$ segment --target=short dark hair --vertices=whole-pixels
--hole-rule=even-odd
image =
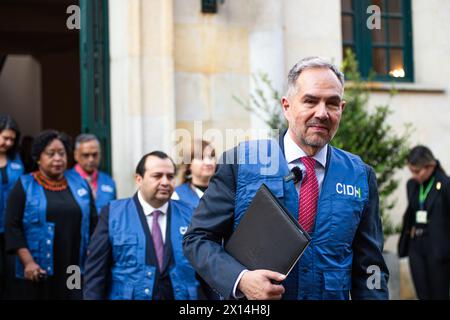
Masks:
[[[145,175],[145,170],[146,172],[145,165],[146,161],[149,156],[154,156],[164,160],[165,159],[170,159],[174,167],[174,174],[176,174],[177,169],[175,164],[173,160],[165,153],[161,151],[153,151],[143,156],[137,165],[135,172],[138,175],[142,177]]]
[[[7,115],[0,115],[0,133],[5,130],[11,130],[15,132],[16,136],[13,146],[6,152],[7,157],[10,159],[14,159],[16,155],[17,149],[20,141],[20,137],[21,133],[18,126],[16,122],[11,116]]]
[[[45,149],[52,141],[56,140],[60,140],[64,146],[67,155],[72,152],[72,141],[70,137],[65,133],[54,130],[44,130],[36,137],[31,148],[31,156],[34,162],[38,161],[42,153]]]
[[[436,161],[430,149],[422,145],[419,145],[411,149],[408,155],[407,160],[408,163],[414,166],[422,167],[430,164]]]
[[[81,133],[83,134],[78,135],[75,140],[75,149],[77,149],[78,148],[80,144],[92,141],[97,141],[100,147],[100,142],[98,138],[93,134],[85,133]]]

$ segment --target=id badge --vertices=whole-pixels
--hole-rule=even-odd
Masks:
[[[419,210],[417,211],[416,212],[416,223],[423,224],[427,224],[427,211],[423,210]]]

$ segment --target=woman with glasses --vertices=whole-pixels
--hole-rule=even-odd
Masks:
[[[41,133],[34,141],[31,152],[33,160],[38,164],[38,170],[21,177],[11,192],[6,212],[6,230],[5,235],[7,252],[16,254],[15,273],[16,279],[9,297],[15,299],[82,299],[81,278],[88,242],[97,222],[97,216],[96,209],[89,186],[79,175],[67,169],[67,155],[70,151],[70,143],[68,138],[65,134],[52,130],[48,130]]]

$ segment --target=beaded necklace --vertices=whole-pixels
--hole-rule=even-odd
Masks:
[[[46,178],[40,171],[36,171],[32,173],[32,175],[38,183],[40,185],[45,189],[52,191],[62,191],[67,189],[68,185],[66,178],[64,177],[60,180],[57,181]]]

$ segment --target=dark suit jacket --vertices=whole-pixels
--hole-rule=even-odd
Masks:
[[[426,228],[431,245],[429,251],[431,255],[438,259],[450,260],[450,179],[438,165],[434,174],[435,180],[432,188],[429,193],[425,202],[425,208],[428,214],[428,223]],[[411,178],[407,183],[408,206],[403,217],[403,226],[402,231],[398,245],[398,253],[401,258],[409,255],[410,232],[415,223],[415,213],[418,207],[419,189],[421,185]],[[438,191],[438,184],[440,187]]]
[[[224,295],[224,299],[231,299],[234,284],[240,273],[246,268],[224,251],[221,240],[227,241],[233,232],[234,211],[237,173],[238,168],[237,161],[237,148],[234,148],[223,155],[216,174],[211,181],[194,214],[189,228],[184,237],[184,253],[196,270],[209,285]],[[379,212],[379,200],[375,174],[373,170],[367,166],[367,172],[369,187],[369,204],[366,208],[355,236],[353,244],[352,294],[352,299],[364,299],[377,298],[371,296],[374,290],[367,290],[367,269],[369,265],[379,265],[382,273],[387,277],[389,273],[382,256],[379,252],[378,244],[383,243],[383,236]],[[283,133],[279,140],[279,145],[284,153]],[[387,279],[382,282],[387,284]],[[327,160],[327,171],[329,162]]]

